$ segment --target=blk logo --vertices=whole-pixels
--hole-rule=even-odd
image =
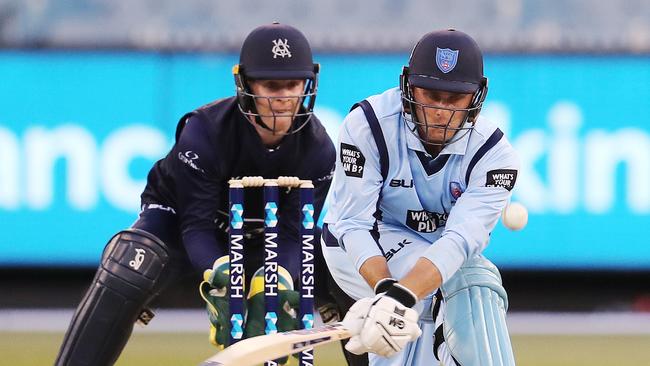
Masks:
[[[395,187],[412,188],[413,186],[413,181],[412,179],[407,181],[408,180],[402,179],[391,179],[390,184],[389,182],[390,187]]]
[[[391,248],[387,251],[386,251],[384,255],[387,261],[388,261],[396,254],[401,250],[407,245],[411,244],[413,242],[406,240],[408,239],[403,239],[402,241],[398,242],[396,247],[392,248]]]

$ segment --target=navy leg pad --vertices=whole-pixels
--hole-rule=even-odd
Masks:
[[[146,303],[155,293],[157,282],[169,262],[169,255],[165,244],[153,235],[139,229],[129,229],[116,234],[109,242],[104,251],[101,264],[90,287],[77,308],[65,336],[55,364],[60,365],[112,365],[118,358],[131,333],[133,325]]]

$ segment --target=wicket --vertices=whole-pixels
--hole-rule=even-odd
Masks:
[[[312,329],[314,325],[314,230],[313,183],[308,180],[301,180],[296,177],[279,177],[275,179],[265,179],[261,177],[242,177],[244,178],[229,180],[230,219],[229,242],[230,270],[230,282],[229,299],[231,328],[230,345],[242,339],[244,327],[245,276],[244,269],[244,234],[243,230],[244,218],[244,189],[251,187],[263,187],[265,216],[264,221],[264,290],[265,312],[265,334],[277,334],[278,288],[278,252],[277,248],[279,196],[279,187],[300,188],[301,223],[300,228],[301,258],[300,289],[300,301],[298,318],[303,329]],[[313,348],[302,351],[299,356],[299,365],[313,365]],[[276,365],[275,361],[267,361],[265,365]]]

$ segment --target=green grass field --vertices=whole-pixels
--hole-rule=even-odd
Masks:
[[[650,336],[576,336],[554,335],[552,336],[513,336],[513,343],[518,365],[533,366],[550,365],[575,366],[622,365],[650,365]],[[134,334],[117,365],[152,366],[195,365],[215,352],[214,348],[207,343],[205,335],[196,333],[158,334],[140,332]],[[52,364],[58,347],[63,335],[59,333],[0,333],[0,365],[23,366],[46,365]],[[343,365],[343,359],[338,345],[327,345],[319,348],[316,353],[316,365]]]

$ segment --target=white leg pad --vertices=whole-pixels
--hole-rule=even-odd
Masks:
[[[502,285],[500,275],[496,267],[490,261],[480,256],[468,260],[454,276],[444,283],[441,289],[444,298],[436,319],[436,335],[444,335],[444,345],[438,345],[438,356],[446,366],[451,366],[449,358],[453,359],[455,363],[464,366],[488,366],[515,365],[513,353],[505,318],[507,307],[507,295]],[[437,330],[441,324],[443,329]],[[436,344],[441,343],[438,339]]]

